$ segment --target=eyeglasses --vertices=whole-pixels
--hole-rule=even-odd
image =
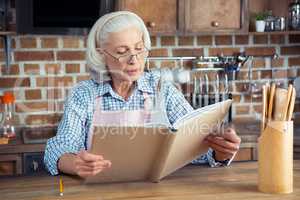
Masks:
[[[105,50],[102,51],[109,55],[113,58],[117,60],[118,62],[123,63],[128,62],[134,57],[135,57],[140,60],[141,59],[147,58],[146,57],[149,50],[145,47],[142,47],[141,50],[136,51],[136,53],[135,54],[131,54],[130,52],[124,55],[119,56],[115,56],[107,51]]]

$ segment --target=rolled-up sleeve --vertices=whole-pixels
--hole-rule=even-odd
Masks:
[[[65,105],[63,117],[59,124],[56,136],[48,140],[46,145],[44,159],[45,166],[52,175],[56,175],[59,174],[57,164],[59,159],[63,154],[68,153],[77,153],[79,150],[84,148],[86,129],[85,125],[87,112],[85,102],[80,94],[75,90],[69,97]]]

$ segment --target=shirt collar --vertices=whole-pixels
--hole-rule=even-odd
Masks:
[[[150,73],[145,72],[137,81],[137,89],[142,92],[147,92],[145,93],[151,94],[155,93],[155,89],[156,81],[152,78]],[[115,96],[115,93],[112,88],[111,83],[110,81],[106,81],[104,82],[98,83],[99,85],[97,94],[99,95],[97,96],[102,96],[108,93],[109,93],[113,96]]]

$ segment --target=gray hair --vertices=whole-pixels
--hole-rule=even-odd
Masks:
[[[151,44],[149,33],[143,21],[140,17],[133,13],[128,11],[116,11],[118,12],[113,12],[105,15],[99,18],[93,26],[88,36],[87,45],[87,50],[86,59],[88,68],[90,72],[91,78],[97,82],[101,82],[111,80],[111,78],[107,69],[103,54],[99,53],[97,50],[97,48],[101,47],[106,41],[109,35],[109,33],[116,32],[120,31],[129,27],[134,26],[141,30],[143,34],[143,39],[145,47],[150,50]]]

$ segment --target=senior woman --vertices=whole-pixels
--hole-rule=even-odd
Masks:
[[[63,117],[58,127],[57,135],[49,139],[46,146],[44,161],[47,168],[53,176],[61,172],[77,175],[84,177],[92,176],[108,168],[113,164],[106,158],[100,155],[91,154],[87,150],[87,143],[88,133],[92,127],[94,115],[97,111],[99,120],[104,124],[113,121],[116,123],[138,123],[141,121],[145,121],[143,113],[146,107],[145,103],[148,97],[154,97],[157,93],[157,86],[160,78],[157,74],[144,71],[145,64],[145,60],[151,47],[149,34],[141,18],[133,13],[125,11],[120,11],[107,14],[101,17],[94,25],[89,33],[87,47],[87,63],[91,73],[91,80],[84,81],[79,83],[74,87],[65,104]],[[210,136],[205,139],[210,148],[208,152],[192,162],[193,163],[207,163],[211,166],[215,166],[228,165],[230,160],[239,149],[240,139],[233,129],[229,128],[220,136]],[[193,110],[182,94],[171,84],[166,84],[160,91],[164,100],[163,102],[167,120],[172,124],[179,118]],[[118,118],[123,113],[129,113],[126,118],[129,118],[127,122],[123,122]],[[140,115],[136,117],[130,115]]]

